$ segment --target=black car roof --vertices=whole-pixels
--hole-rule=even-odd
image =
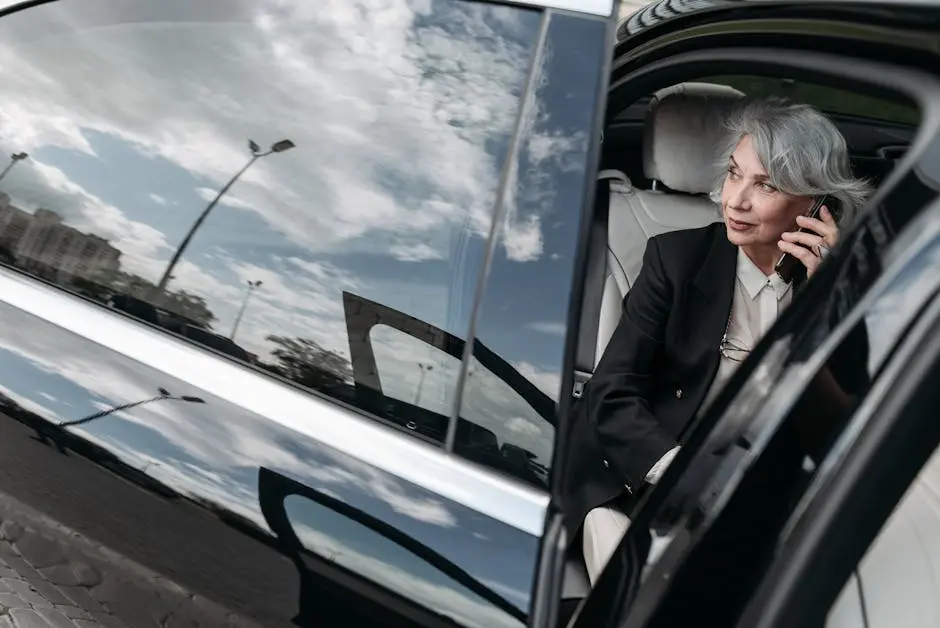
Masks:
[[[743,9],[757,7],[758,5],[794,8],[830,8],[845,11],[849,9],[878,8],[901,12],[906,9],[929,8],[940,8],[940,0],[658,0],[632,13],[619,24],[617,31],[617,40],[619,44],[652,28],[666,25],[680,18],[698,14],[704,14],[715,10],[739,8]]]

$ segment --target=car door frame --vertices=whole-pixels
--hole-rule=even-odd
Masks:
[[[935,384],[940,373],[940,290],[934,289],[895,351],[875,391],[866,399],[817,475],[790,523],[776,560],[738,623],[739,627],[774,628],[797,625],[822,625],[834,602],[908,488],[940,445],[940,424],[935,421],[940,404],[940,391]]]
[[[786,7],[738,6],[733,13],[717,9],[702,12],[698,22],[693,14],[673,23],[646,28],[656,33],[644,40],[644,51],[631,49],[629,40],[618,44],[616,57],[612,65],[612,82],[607,117],[609,122],[623,102],[654,85],[659,74],[666,73],[671,66],[693,61],[699,54],[703,60],[721,47],[725,61],[754,62],[746,49],[733,47],[737,42],[728,43],[730,38],[737,34],[742,46],[748,41],[753,42],[758,35],[748,22],[759,16],[794,14],[799,3]],[[882,202],[923,155],[940,130],[937,118],[926,112],[917,135],[906,156],[886,180],[871,201],[872,206]],[[893,77],[887,84],[890,92],[925,96],[925,86],[914,80],[915,72],[908,72],[902,78]],[[627,582],[604,585],[603,599],[594,600],[598,609],[606,608],[608,615],[617,615],[618,601]],[[578,289],[574,294],[568,329],[576,331],[583,309],[580,302],[584,295],[583,279],[586,273],[586,263],[578,266]],[[873,84],[870,74],[845,64],[837,69],[815,70],[818,75],[845,74],[851,83]],[[577,348],[576,338],[569,335],[566,357],[565,390],[572,390],[574,383],[572,364]],[[815,68],[806,62],[823,54],[816,49],[803,55],[803,64],[780,58],[765,62],[783,68],[803,67],[811,71]],[[738,386],[745,381],[766,349],[765,345],[757,350],[749,368],[742,368],[735,378]],[[675,483],[685,465],[678,459],[663,480],[663,484]],[[643,499],[649,502],[654,493],[658,493],[649,505],[657,508],[662,506],[665,490],[649,492]],[[821,16],[846,15],[845,11],[827,4],[826,11],[820,11]],[[555,469],[560,475],[565,470],[564,450],[555,460]],[[583,222],[582,243],[587,241],[591,221],[589,215]],[[736,386],[732,382],[721,396],[727,401],[732,397]],[[561,498],[553,482],[553,506]],[[825,35],[815,36],[816,44],[823,44],[828,40]],[[703,32],[693,33],[700,28],[711,31],[709,36],[699,40]],[[881,69],[896,69],[886,63],[881,63]],[[773,46],[769,44],[761,49],[765,53]],[[775,40],[782,41],[783,35],[778,32]],[[610,617],[608,625],[614,625],[617,620]],[[563,505],[556,507],[551,511],[563,510]],[[562,413],[571,407],[562,405]],[[870,72],[871,62],[864,68]],[[637,83],[647,85],[638,89]]]

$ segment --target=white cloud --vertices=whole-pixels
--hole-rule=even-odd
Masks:
[[[527,326],[534,331],[545,334],[550,335],[563,337],[566,331],[566,324],[562,322],[533,322]]]
[[[519,262],[528,262],[536,260],[542,255],[544,245],[540,217],[536,215],[530,215],[522,222],[511,223],[506,225],[504,235],[504,245],[508,259]]]
[[[65,214],[74,226],[109,237],[123,250],[126,269],[153,280],[158,278],[175,246],[159,229],[88,192],[88,184],[103,177],[120,184],[121,162],[101,161],[91,179],[72,183],[73,173],[43,161],[40,149],[52,147],[95,157],[90,136],[124,142],[159,168],[168,163],[207,183],[193,188],[207,203],[245,162],[247,137],[263,144],[289,137],[297,148],[256,162],[222,199],[211,224],[218,229],[233,207],[260,216],[274,232],[312,255],[337,251],[383,253],[399,261],[443,260],[455,233],[487,234],[500,166],[489,147],[508,140],[531,49],[494,30],[497,26],[519,35],[525,30],[516,10],[400,0],[332,1],[312,7],[303,2],[274,0],[231,7],[231,21],[210,26],[205,22],[142,24],[113,15],[116,28],[85,30],[53,38],[0,42],[1,95],[0,134],[9,148],[28,147],[34,158],[7,177],[14,201],[28,207],[45,206]],[[201,259],[183,257],[201,269],[179,267],[174,287],[205,293],[224,326],[234,318],[241,287],[220,288],[243,280],[244,270],[269,275],[245,319],[246,339],[253,321],[293,318],[284,330],[308,331],[309,315],[323,316],[337,292],[293,285],[288,268],[268,269],[246,263],[234,273],[209,269]],[[517,227],[510,218],[503,240],[513,259],[535,259],[542,249],[538,217],[528,216]],[[227,234],[224,253],[236,260],[253,234]],[[342,351],[334,318],[317,338]],[[147,196],[158,205],[188,190],[168,187]],[[448,33],[431,16],[431,11],[447,11]],[[63,14],[79,10],[62,4]],[[75,68],[95,68],[93,75]]]
[[[528,419],[519,416],[509,419],[506,423],[506,427],[511,431],[531,435],[540,435],[541,433],[539,426]]]
[[[574,155],[583,155],[582,144],[586,141],[582,132],[575,135],[546,134],[533,131],[529,137],[528,146],[528,158],[537,164],[551,160],[557,160],[563,171],[568,171],[583,168],[583,164],[570,158]]]
[[[519,362],[514,364],[515,368],[525,377],[531,381],[541,390],[553,399],[557,399],[560,390],[561,382],[561,375],[557,373],[544,371],[536,366],[526,362]]]
[[[0,393],[4,394],[26,410],[47,418],[51,420],[62,420],[57,414],[42,404],[36,402],[4,386],[0,385]]]
[[[248,202],[232,196],[231,194],[225,194],[218,202],[219,205],[223,205],[237,209],[245,209],[249,210],[253,209],[253,205]],[[198,187],[195,191],[199,197],[208,202],[213,200],[217,195],[219,191],[204,187]]]
[[[389,251],[392,256],[401,261],[416,262],[440,259],[444,259],[444,254],[428,245],[423,243],[415,243],[411,244],[397,244],[390,247]]]
[[[465,22],[478,37],[456,37],[431,23],[416,27],[414,20],[431,8],[400,1],[354,3],[334,0],[311,7],[302,2],[272,1],[233,10],[234,15],[254,14],[246,21],[234,20],[225,27],[125,26],[28,43],[10,42],[0,50],[6,88],[2,130],[13,146],[53,146],[94,154],[86,134],[92,130],[130,141],[143,154],[158,156],[215,183],[197,190],[207,201],[245,163],[248,136],[263,144],[284,137],[294,140],[298,148],[262,159],[242,176],[223,204],[257,212],[274,228],[313,250],[332,250],[344,241],[382,230],[407,233],[420,228],[460,225],[468,211],[475,230],[485,233],[499,166],[485,150],[487,139],[508,137],[526,68],[527,50],[510,40],[501,38],[481,16],[449,14],[452,23]],[[405,176],[404,183],[424,188],[420,198],[409,198],[404,187],[385,184],[390,171]],[[439,213],[428,226],[428,216],[415,216],[421,200],[439,199]],[[95,67],[93,81],[73,67]]]

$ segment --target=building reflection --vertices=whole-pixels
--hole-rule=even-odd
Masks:
[[[0,260],[17,266],[40,277],[59,283],[70,283],[74,277],[89,279],[99,275],[116,272],[120,267],[121,251],[100,236],[85,233],[63,223],[61,216],[54,211],[40,208],[31,214],[13,205],[8,194],[0,192]]]

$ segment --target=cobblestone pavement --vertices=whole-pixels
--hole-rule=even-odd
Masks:
[[[0,492],[0,628],[176,628],[201,626],[241,628],[257,625],[230,613],[221,606],[186,591],[164,578],[112,553],[88,539],[57,524]]]
[[[0,527],[0,628],[86,628],[102,626],[122,626],[126,625],[98,603],[92,594],[93,588],[102,584],[101,572],[86,563],[68,563],[64,554],[55,542],[27,532],[21,525],[7,520]]]

